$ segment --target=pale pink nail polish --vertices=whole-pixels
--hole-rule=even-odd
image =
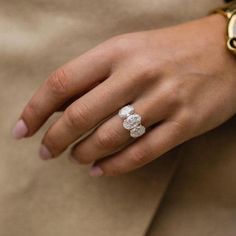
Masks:
[[[42,160],[48,160],[52,158],[52,155],[48,148],[44,145],[42,144],[40,147],[39,151],[39,155]]]
[[[12,135],[14,139],[22,139],[28,132],[28,127],[27,127],[25,122],[22,119],[18,121],[12,131]]]
[[[97,177],[102,176],[104,173],[102,169],[98,166],[92,166],[89,173],[91,175],[89,176]]]

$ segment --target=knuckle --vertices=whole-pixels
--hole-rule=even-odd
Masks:
[[[51,74],[46,82],[47,82],[47,85],[54,94],[58,95],[62,95],[66,93],[68,89],[68,81],[69,83],[67,72],[65,69],[65,68],[62,67],[58,69]]]
[[[75,128],[79,126],[80,128],[85,129],[88,127],[89,123],[88,121],[89,113],[87,106],[81,104],[74,107],[70,107],[66,109],[65,114],[65,119],[68,126],[72,128]]]
[[[118,168],[120,167],[114,166],[110,167],[104,168],[104,172],[105,172],[107,176],[117,176],[121,174],[123,172]]]
[[[139,67],[137,75],[137,79],[140,80],[145,80],[143,81],[147,82],[147,79],[151,79],[155,77],[156,72],[154,67],[151,63],[149,64],[145,64]]]
[[[112,36],[111,40],[114,46],[118,47],[118,48],[120,47],[121,48],[127,45],[129,41],[128,37],[127,37],[124,35],[118,35],[113,37]]]
[[[110,131],[108,132],[107,132],[105,130],[97,132],[96,139],[95,137],[96,142],[95,140],[97,146],[99,147],[106,148],[110,148],[114,146],[115,145],[114,138]]]
[[[130,157],[135,166],[140,166],[144,164],[150,160],[151,156],[151,155],[150,151],[145,150],[147,149],[142,148],[138,148],[134,150],[133,150],[131,155]]]
[[[171,122],[175,129],[175,134],[179,134],[183,132],[184,129],[186,129],[185,125],[183,120],[171,120]]]
[[[38,110],[36,104],[33,102],[31,100],[25,108],[23,112],[23,116],[25,117],[29,117],[36,116],[38,117],[39,113],[38,115]]]
[[[177,109],[182,102],[181,101],[181,97],[180,92],[181,90],[178,85],[170,81],[166,83],[162,87],[164,95],[166,99],[165,100],[167,104],[171,107],[172,111]]]
[[[120,35],[112,37],[110,40],[113,50],[114,51],[115,51],[117,55],[122,55],[128,51],[130,51],[131,47],[132,46],[134,42],[132,42],[133,40],[128,36],[130,35],[126,34],[124,35]]]
[[[136,56],[136,57],[132,59],[131,64],[134,68],[134,75],[133,77],[135,81],[134,82],[140,84],[138,85],[143,85],[148,86],[146,85],[152,86],[156,83],[157,79],[160,75],[160,72],[158,68],[158,65],[149,58],[141,56]]]
[[[186,136],[187,137],[192,134],[197,127],[197,123],[195,122],[194,113],[192,115],[191,113],[187,108],[186,110],[182,110],[179,115],[177,119],[171,120],[172,124],[174,125],[175,135],[182,137]]]
[[[192,126],[194,123],[194,119],[195,121],[194,117],[196,116],[196,113],[189,108],[184,108],[183,110],[182,108],[181,115],[176,123],[178,123],[180,128],[184,129],[183,128]]]

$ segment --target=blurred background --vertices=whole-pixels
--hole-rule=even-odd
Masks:
[[[177,24],[204,16],[209,10],[222,3],[222,0],[200,0],[196,1],[184,0],[72,0],[20,0],[0,0],[0,133],[0,236],[55,236],[75,235],[88,236],[93,235],[134,236],[145,235],[167,190],[169,194],[162,203],[160,212],[161,216],[154,220],[160,227],[152,227],[152,235],[169,236],[175,229],[177,235],[197,235],[198,230],[205,227],[208,234],[221,232],[221,222],[228,226],[229,232],[235,232],[234,223],[236,218],[235,209],[228,206],[235,205],[236,196],[230,191],[235,185],[235,177],[231,171],[222,176],[220,168],[236,167],[234,152],[228,149],[228,159],[221,163],[220,155],[217,159],[219,166],[211,172],[219,178],[211,188],[202,188],[202,184],[213,181],[212,176],[207,175],[214,162],[206,148],[216,149],[214,156],[224,151],[214,138],[215,132],[196,140],[180,151],[174,150],[153,164],[119,178],[90,179],[87,166],[75,166],[68,161],[66,153],[56,160],[43,163],[38,157],[38,150],[41,138],[46,129],[56,118],[58,114],[51,118],[43,128],[32,138],[18,142],[11,139],[11,130],[26,103],[49,74],[61,65],[107,39],[113,36],[127,32],[144,30]],[[230,142],[224,138],[228,135],[233,136],[233,128],[236,122],[232,121],[218,131],[220,139],[226,145],[235,145],[235,139]],[[181,157],[195,156],[184,161],[175,178],[174,185],[169,185]],[[207,204],[202,196],[208,196],[210,200]],[[218,196],[218,190],[225,190]],[[217,216],[216,209],[222,213]],[[207,209],[202,216],[203,209]],[[217,203],[219,208],[212,204]],[[206,155],[208,161],[204,162]],[[201,145],[201,149],[195,147]]]

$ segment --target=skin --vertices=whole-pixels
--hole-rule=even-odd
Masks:
[[[27,125],[28,131],[25,137],[31,137],[54,112],[60,110],[63,104],[65,109],[61,117],[48,129],[42,140],[43,148],[47,147],[53,158],[57,157],[73,143],[94,127],[98,127],[83,140],[75,144],[71,150],[71,154],[74,160],[81,164],[93,164],[90,174],[94,176],[116,176],[136,169],[154,160],[178,145],[190,139],[206,132],[220,125],[234,115],[236,111],[236,80],[235,76],[236,70],[235,57],[226,49],[225,40],[226,20],[220,15],[216,14],[204,18],[169,28],[130,33],[114,37],[101,44],[56,70],[43,84],[28,103],[23,111],[21,118]],[[136,139],[131,138],[128,131],[122,127],[122,120],[117,114],[118,110],[126,104],[132,104],[136,112],[142,116],[142,123],[147,129],[146,134]]]

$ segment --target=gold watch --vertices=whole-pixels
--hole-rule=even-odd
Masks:
[[[223,7],[215,9],[215,10],[210,13],[219,13],[226,17],[228,23],[227,24],[227,46],[229,50],[235,54],[236,54],[236,1],[231,1],[233,2],[224,5]]]

